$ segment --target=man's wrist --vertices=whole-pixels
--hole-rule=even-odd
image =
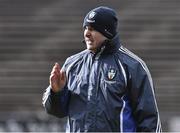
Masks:
[[[55,93],[60,93],[63,89],[64,88],[54,89],[53,89],[51,85],[49,85],[51,90],[51,92],[57,94]]]

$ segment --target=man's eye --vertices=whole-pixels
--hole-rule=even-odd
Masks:
[[[93,31],[95,29],[93,27],[89,26],[85,26],[85,30]]]

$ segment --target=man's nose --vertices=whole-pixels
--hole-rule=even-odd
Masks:
[[[87,29],[85,31],[85,35],[86,37],[90,37],[91,35],[91,31]]]

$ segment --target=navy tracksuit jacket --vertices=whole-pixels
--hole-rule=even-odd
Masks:
[[[63,90],[57,93],[52,92],[50,86],[47,88],[43,98],[43,105],[48,113],[61,118],[67,116],[68,120],[66,130],[68,132],[117,132],[143,132],[147,131],[152,132],[161,132],[161,125],[158,111],[155,97],[152,79],[146,64],[139,58],[131,52],[122,46],[120,44],[118,36],[110,41],[105,41],[96,54],[91,53],[89,50],[85,50],[68,58],[62,68],[66,71],[67,81],[66,85]]]

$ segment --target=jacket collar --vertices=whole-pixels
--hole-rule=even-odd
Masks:
[[[119,34],[117,34],[113,37],[115,38],[105,40],[102,44],[100,48],[98,49],[96,53],[93,54],[95,58],[99,58],[101,54],[102,55],[107,54],[111,54],[117,51],[118,51],[118,48],[119,50],[121,43],[120,45],[120,41]],[[84,39],[82,42],[85,44],[85,43]],[[87,50],[88,51],[91,53],[91,51]]]
[[[120,49],[120,43],[119,34],[116,34],[116,36],[114,38],[105,40],[102,44],[100,48],[97,50],[96,54],[100,53],[101,54],[110,54],[115,52],[118,51],[119,47]]]

